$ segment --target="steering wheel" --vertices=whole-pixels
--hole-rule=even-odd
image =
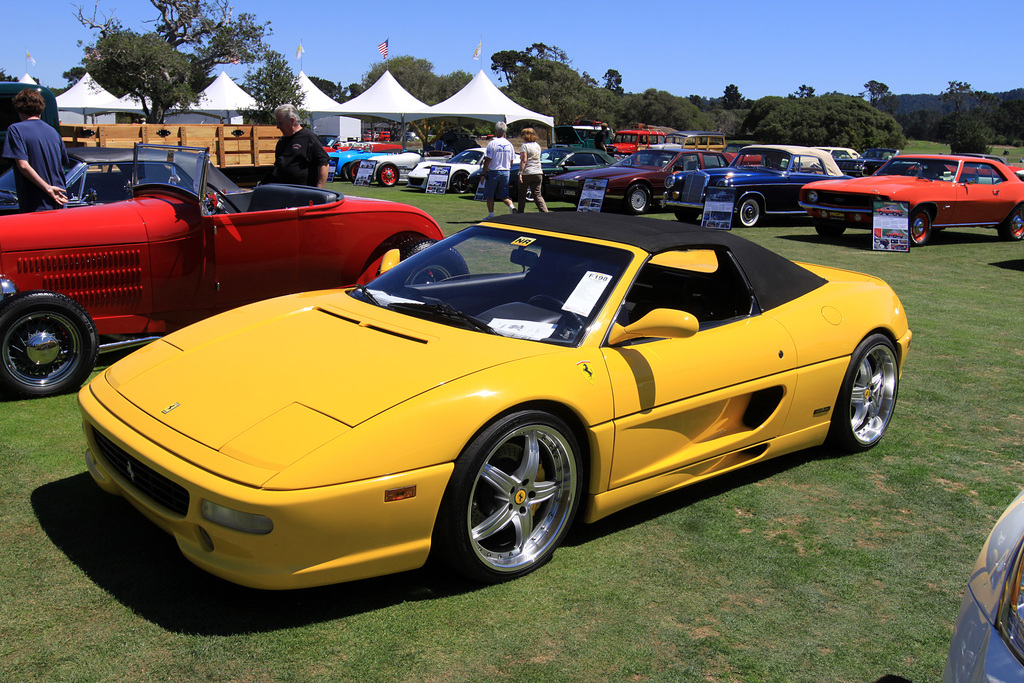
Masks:
[[[560,311],[564,305],[564,301],[560,300],[553,296],[544,294],[539,294],[533,296],[528,299],[527,303],[533,305],[551,310]]]

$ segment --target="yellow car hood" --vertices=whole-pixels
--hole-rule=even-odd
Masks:
[[[412,397],[460,377],[506,362],[557,351],[557,347],[485,334],[425,321],[360,303],[339,292],[316,296],[298,295],[244,307],[184,329],[131,355],[108,369],[105,379],[126,399],[157,420],[192,439],[250,465],[278,471],[354,426]]]

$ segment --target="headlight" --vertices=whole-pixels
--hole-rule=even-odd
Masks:
[[[0,277],[0,300],[13,295],[18,292],[18,288],[14,282],[1,276]]]
[[[670,175],[666,177],[664,183],[666,188],[672,188],[675,183],[675,179],[674,175]]]
[[[204,518],[217,524],[243,532],[257,534],[269,534],[273,529],[273,523],[270,518],[262,515],[235,510],[205,499],[201,503],[201,513]]]
[[[999,629],[1002,633],[1007,644],[1020,657],[1024,657],[1024,590],[1022,590],[1022,571],[1023,565],[1020,550],[1018,550],[1016,565],[1010,574],[1003,595],[1003,602],[998,619],[999,623]]]
[[[816,191],[810,190],[807,194],[807,200],[812,203],[816,203],[818,200],[818,195]]]

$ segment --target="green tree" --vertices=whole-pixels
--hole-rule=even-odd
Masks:
[[[309,118],[308,113],[303,110],[304,97],[297,76],[288,65],[287,59],[281,53],[268,49],[261,64],[257,67],[246,72],[243,87],[256,101],[256,107],[242,111],[248,123],[260,125],[276,125],[273,111],[282,104],[292,104],[300,110],[300,115],[305,119]]]
[[[86,74],[86,69],[80,65],[69,69],[62,73],[62,77],[66,80],[68,88],[72,87]]]
[[[19,78],[10,74],[9,74],[4,70],[0,68],[0,82],[16,82]]]
[[[264,39],[270,25],[258,23],[253,15],[246,13],[235,14],[227,0],[149,0],[157,14],[150,31],[143,33],[124,28],[114,16],[100,17],[97,8],[90,18],[79,5],[76,16],[82,24],[98,32],[97,40],[86,49],[83,64],[93,76],[115,95],[131,94],[141,101],[147,119],[161,123],[166,112],[173,108],[186,107],[198,99],[198,93],[208,84],[216,65],[254,63],[262,57],[265,49]]]
[[[730,84],[725,87],[722,100],[722,105],[725,110],[732,110],[742,108],[744,104],[745,100],[738,88],[735,84]]]
[[[815,89],[809,85],[802,84],[795,93],[790,94],[788,97],[791,99],[805,99],[815,97]]]
[[[699,109],[686,98],[680,97],[664,91],[651,88],[640,94],[627,94],[623,101],[621,115],[626,121],[673,128],[679,130],[707,128],[707,124]]]
[[[604,76],[604,88],[617,95],[623,95],[624,91],[622,87],[622,76],[616,69],[608,69]]]
[[[906,143],[902,130],[893,118],[872,107],[863,98],[839,94],[831,94],[810,98],[785,98],[774,96],[762,98],[755,102],[742,125],[746,135],[766,143],[789,144],[812,146],[844,146],[859,149],[870,147],[903,147]]]
[[[191,70],[187,58],[155,33],[139,34],[129,30],[117,28],[105,31],[86,52],[83,63],[96,80],[117,96],[131,95],[141,102],[144,115],[149,122],[162,123],[168,110],[177,107],[185,107],[197,100],[197,91],[188,85]]]
[[[864,85],[865,91],[861,93],[862,97],[866,97],[872,107],[885,111],[894,117],[900,103],[900,99],[890,91],[889,87],[885,84],[874,80],[871,80]]]

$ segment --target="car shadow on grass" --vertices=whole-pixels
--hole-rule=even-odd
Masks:
[[[222,580],[195,567],[179,551],[173,537],[160,530],[122,499],[101,491],[86,472],[38,487],[31,495],[32,506],[40,525],[54,545],[94,583],[143,618],[169,631],[203,635],[228,635],[279,630],[347,617],[404,603],[454,596],[479,590],[481,586],[431,562],[421,569],[388,576],[323,587],[288,591],[266,591],[247,588]]]
[[[806,243],[813,243],[840,246],[866,251],[872,251],[871,231],[866,229],[854,229],[845,231],[842,235],[834,237],[826,237],[815,234],[788,234],[775,236],[778,239]],[[978,229],[974,232],[953,231],[945,230],[934,234],[931,239],[925,247],[917,247],[911,246],[911,250],[923,249],[933,249],[953,246],[1003,242],[993,230]]]

